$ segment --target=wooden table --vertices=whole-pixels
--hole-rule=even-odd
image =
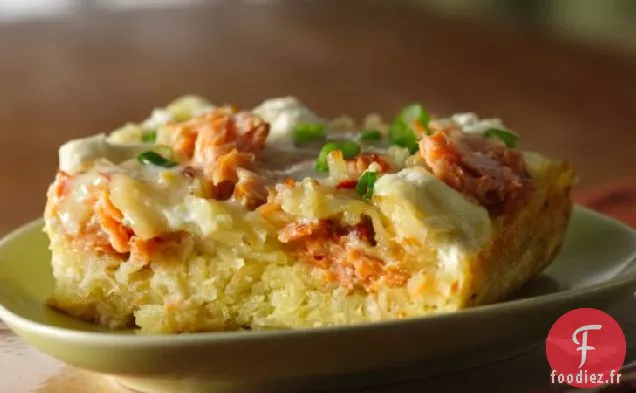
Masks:
[[[635,174],[636,66],[622,56],[565,43],[531,30],[502,25],[447,19],[392,2],[332,1],[319,2],[293,1],[265,5],[239,2],[188,9],[82,14],[55,20],[0,26],[0,169],[0,235],[41,213],[46,189],[57,167],[57,145],[70,138],[111,130],[127,121],[143,119],[152,109],[186,92],[201,93],[217,103],[231,102],[248,108],[271,96],[294,95],[326,117],[346,113],[359,117],[372,110],[390,116],[406,102],[421,101],[433,113],[446,114],[456,111],[474,111],[484,116],[497,116],[523,135],[523,147],[572,160],[581,176],[581,187]],[[25,346],[5,331],[0,335],[0,393],[114,391],[108,380],[65,367]],[[552,391],[547,384],[545,356],[539,351],[518,359],[444,379],[401,385],[402,391],[420,391],[424,386],[435,391],[532,391]],[[617,318],[636,333],[633,311],[636,303],[632,298],[617,309]],[[43,388],[33,386],[44,381]]]

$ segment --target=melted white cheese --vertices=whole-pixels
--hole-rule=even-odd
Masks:
[[[59,148],[59,169],[69,174],[76,174],[87,170],[92,167],[97,160],[106,160],[112,163],[117,164],[135,157],[138,154],[148,149],[148,145],[122,145],[111,143],[104,133],[89,137],[72,140],[66,143]]]
[[[388,174],[381,177],[375,184],[373,202],[384,214],[392,220],[398,236],[405,238],[412,238],[422,241],[434,241],[438,243],[456,243],[467,249],[477,249],[481,246],[490,238],[491,230],[491,222],[487,211],[482,207],[470,202],[462,195],[435,177],[422,167],[411,167],[394,174]]]
[[[457,113],[452,115],[450,119],[439,119],[439,121],[446,122],[450,122],[461,128],[461,130],[467,133],[483,133],[492,128],[501,129],[512,132],[506,128],[501,120],[497,118],[481,119],[474,113],[470,112],[466,112],[464,113]]]
[[[267,100],[260,105],[253,109],[254,113],[262,117],[266,122],[270,123],[270,133],[268,137],[268,142],[277,141],[287,141],[291,143],[292,139],[292,131],[297,124],[304,123],[323,123],[324,121],[293,97],[285,97],[281,98],[275,98]]]
[[[183,121],[217,108],[206,100],[200,97],[191,95],[182,97],[176,100],[164,108],[158,108],[153,111],[149,119],[145,120],[142,124],[143,127],[147,129],[154,129],[174,121]]]
[[[82,226],[86,224],[93,216],[94,213],[91,204],[85,202],[92,197],[91,193],[94,188],[104,184],[104,179],[96,173],[91,173],[78,176],[72,178],[68,196],[61,202],[58,209],[59,222],[67,234],[78,235]]]
[[[170,112],[164,109],[154,109],[149,118],[143,122],[143,127],[151,129],[161,126],[173,121],[174,117]]]

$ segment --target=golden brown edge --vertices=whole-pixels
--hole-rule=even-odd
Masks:
[[[464,288],[465,292],[463,298],[465,302],[462,307],[495,303],[519,289],[528,281],[542,272],[557,256],[563,244],[572,212],[573,203],[570,197],[570,193],[574,180],[574,172],[569,162],[558,162],[552,164],[540,177],[535,179],[535,192],[528,205],[515,217],[502,217],[493,221],[493,236],[489,245],[469,262],[469,281]]]

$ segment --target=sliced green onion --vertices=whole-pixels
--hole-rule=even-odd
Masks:
[[[363,199],[368,200],[373,196],[374,185],[378,177],[377,173],[369,171],[366,171],[360,178],[357,183],[355,188],[358,195],[360,195]]]
[[[499,139],[504,142],[507,147],[514,148],[516,145],[519,138],[516,134],[506,130],[494,128],[490,128],[483,133],[487,137],[493,137]]]
[[[411,154],[415,153],[418,149],[418,143],[414,133],[409,129],[402,125],[392,124],[389,129],[389,140],[390,144],[402,147],[407,148]]]
[[[341,150],[344,159],[351,159],[361,152],[360,146],[356,143],[352,141],[338,141],[325,144],[321,149],[318,157],[316,163],[316,170],[323,172],[328,172],[328,163],[327,159],[330,152],[337,150]]]
[[[165,158],[159,154],[153,151],[148,151],[141,153],[137,156],[137,160],[145,164],[151,164],[156,166],[168,168],[176,166],[177,164],[176,162],[169,160]]]
[[[142,136],[142,141],[145,142],[153,143],[155,142],[157,137],[157,133],[155,131],[151,131],[151,132],[144,133]]]
[[[411,154],[415,153],[418,149],[418,143],[415,131],[415,127],[421,127],[427,134],[431,134],[428,125],[430,119],[429,115],[420,104],[413,104],[402,109],[393,122],[389,129],[389,142],[394,145],[408,148]]]
[[[292,139],[295,144],[302,144],[309,143],[314,141],[321,140],[326,138],[326,129],[325,125],[317,123],[303,123],[295,126],[292,133]]]
[[[428,129],[428,125],[430,121],[430,116],[423,107],[419,104],[413,104],[406,107],[400,112],[399,116],[402,120],[408,127],[413,128],[417,120],[420,126],[426,130]]]
[[[368,142],[377,141],[382,139],[382,135],[379,131],[375,130],[366,130],[361,133],[360,140],[363,142]]]

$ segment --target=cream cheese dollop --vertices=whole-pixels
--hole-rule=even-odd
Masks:
[[[282,97],[278,98],[268,99],[252,110],[253,112],[261,117],[270,124],[270,132],[267,141],[284,140],[292,141],[292,133],[295,126],[302,123],[323,123],[324,121],[306,107],[296,97]]]
[[[444,183],[422,167],[409,167],[397,173],[384,175],[375,184],[373,202],[383,214],[392,220],[397,235],[403,238],[413,238],[421,241],[425,239],[439,243],[458,243],[468,250],[477,250],[491,237],[491,222],[488,212],[482,207],[469,201],[461,194]]]
[[[118,164],[122,162],[133,158],[142,151],[148,150],[148,146],[143,144],[135,145],[121,145],[112,143],[104,133],[84,138],[71,140],[60,147],[58,152],[59,158],[59,170],[71,174],[77,174],[85,171],[91,168],[97,160],[106,160],[114,164]]]
[[[508,132],[514,133],[507,128],[500,119],[496,118],[480,119],[474,112],[466,112],[464,113],[457,113],[452,115],[450,119],[443,119],[443,121],[450,121],[459,127],[463,132],[470,133],[483,133],[491,129],[497,129],[504,130]]]

